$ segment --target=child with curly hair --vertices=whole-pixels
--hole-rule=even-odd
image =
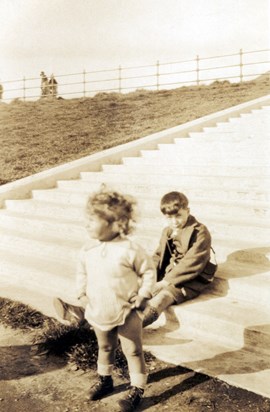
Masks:
[[[116,351],[119,337],[123,352],[127,359],[130,377],[130,389],[128,395],[118,401],[122,412],[134,410],[141,400],[147,381],[147,376],[142,344],[142,312],[145,308],[147,300],[152,297],[152,292],[156,279],[156,271],[152,260],[141,247],[129,239],[126,235],[131,231],[134,218],[134,201],[128,197],[114,191],[103,189],[89,197],[86,210],[87,218],[86,228],[91,238],[96,241],[85,245],[81,251],[77,273],[77,286],[78,296],[81,306],[85,308],[84,317],[94,329],[97,339],[99,348],[97,365],[98,379],[90,391],[90,400],[97,400],[114,391],[112,376]],[[82,309],[68,305],[57,297],[54,303],[59,316],[70,321],[82,318]]]

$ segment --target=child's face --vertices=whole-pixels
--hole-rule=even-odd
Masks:
[[[165,215],[166,218],[171,229],[174,230],[181,228],[182,228],[186,225],[189,215],[190,209],[188,208],[186,209],[179,209],[177,213],[172,215],[166,214]]]
[[[88,215],[86,219],[86,229],[88,233],[91,238],[100,240],[101,241],[109,241],[116,237],[119,233],[118,231],[114,229],[114,224],[110,223],[106,220],[96,215]]]

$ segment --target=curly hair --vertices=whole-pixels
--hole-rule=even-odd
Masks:
[[[86,207],[86,213],[89,215],[95,215],[109,222],[109,223],[118,222],[120,228],[122,233],[127,234],[131,232],[133,228],[132,223],[136,222],[135,221],[135,208],[136,202],[134,198],[128,195],[124,195],[120,193],[113,190],[108,190],[104,184],[99,191],[92,194],[89,196]]]
[[[173,191],[164,195],[161,199],[160,205],[160,209],[163,214],[172,215],[177,214],[180,209],[187,209],[189,203],[188,199],[183,193],[175,191]]]

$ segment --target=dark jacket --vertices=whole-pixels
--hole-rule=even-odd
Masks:
[[[183,286],[187,287],[199,293],[213,280],[217,265],[210,262],[211,248],[211,236],[206,226],[198,222],[194,216],[190,215],[185,226],[174,239],[175,246],[177,250],[176,259],[171,259],[170,247],[168,246],[171,230],[168,226],[162,232],[159,246],[156,251],[153,257],[157,270],[158,281],[164,279],[172,285],[172,289],[177,302],[177,295]],[[174,260],[173,265],[171,260]]]

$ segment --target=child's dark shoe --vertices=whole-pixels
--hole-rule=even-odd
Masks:
[[[159,316],[159,314],[157,310],[153,307],[149,305],[150,306],[147,306],[143,313],[144,313],[143,323],[143,327],[145,327],[151,324],[157,320]]]
[[[125,398],[119,400],[118,402],[120,409],[121,412],[130,412],[134,411],[141,401],[142,397],[143,397],[144,391],[142,388],[137,388],[139,387],[132,386],[129,391]]]
[[[54,298],[53,303],[56,312],[59,318],[63,320],[67,321],[71,323],[79,323],[84,317],[84,313],[82,308],[81,307],[72,305],[65,302],[59,298]]]
[[[89,394],[89,399],[92,400],[98,400],[111,393],[114,389],[113,381],[111,376],[102,376],[100,375],[97,382],[91,387]]]

